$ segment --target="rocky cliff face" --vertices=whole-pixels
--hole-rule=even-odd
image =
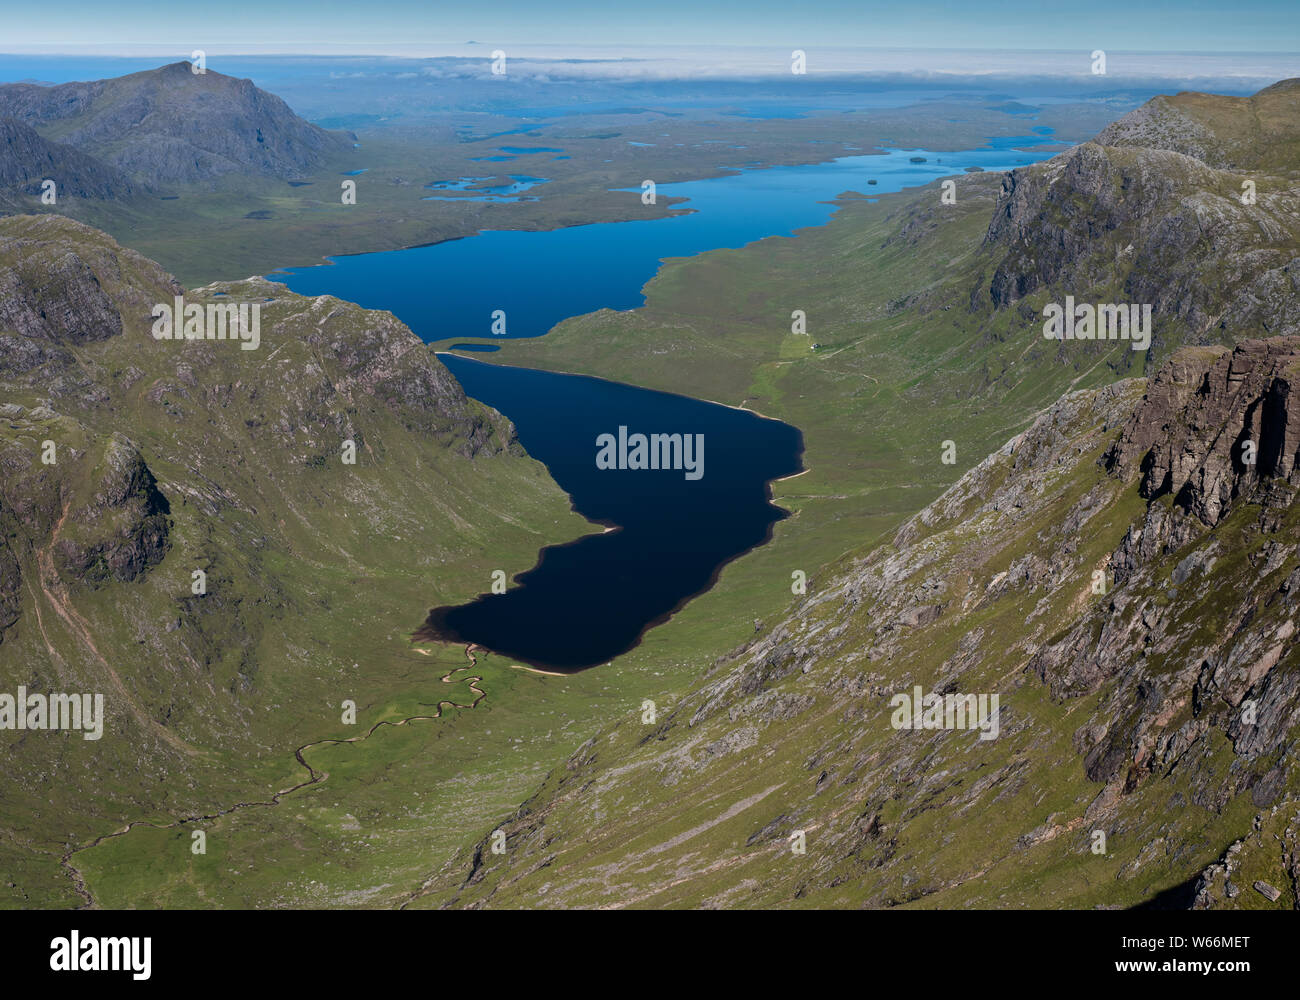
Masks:
[[[1282,337],[1264,341],[1246,341],[1233,348],[1186,353],[1159,373],[1154,397],[1145,403],[1108,457],[1110,466],[1129,468],[1142,463],[1141,493],[1148,500],[1171,494],[1175,507],[1213,528],[1223,517],[1234,500],[1255,494],[1269,481],[1289,480],[1297,465],[1300,437],[1291,397],[1300,351],[1300,337]]]
[[[1158,99],[1088,142],[1052,160],[1005,174],[1001,196],[983,242],[991,276],[971,293],[977,304],[986,295],[996,309],[1073,297],[1078,301],[1150,303],[1156,319],[1156,356],[1165,356],[1179,344],[1226,343],[1247,335],[1274,336],[1300,331],[1300,285],[1295,264],[1300,251],[1300,191],[1293,172],[1267,159],[1250,170],[1205,152],[1205,143],[1189,143],[1160,122],[1169,101]],[[1291,109],[1282,117],[1294,132],[1300,111],[1294,108],[1300,84],[1289,80],[1249,100]],[[1230,109],[1221,108],[1196,126],[1210,140],[1235,119]]]
[[[64,349],[120,336],[124,331],[124,314],[133,320],[138,331],[155,303],[166,302],[183,289],[156,264],[85,228],[58,218],[13,217],[0,227],[0,258],[6,265],[0,273],[0,330],[16,334],[33,342],[25,345],[6,340],[2,372],[12,375],[30,363],[42,365],[54,357],[71,358]]]
[[[1198,789],[1204,803],[1221,810],[1233,794],[1249,791],[1256,806],[1272,806],[1296,781],[1287,754],[1300,720],[1300,677],[1292,643],[1300,569],[1296,562],[1300,510],[1295,509],[1295,437],[1286,401],[1299,371],[1300,338],[1246,343],[1231,351],[1175,360],[1137,409],[1104,460],[1118,475],[1140,467],[1139,493],[1148,503],[1109,559],[1116,588],[1109,598],[1036,654],[1029,667],[1061,697],[1078,697],[1114,680],[1101,705],[1117,721],[1082,735],[1088,777],[1105,782],[1124,774],[1127,787],[1167,773],[1190,755],[1204,754],[1210,731],[1218,729],[1232,744],[1239,764],[1228,787]],[[1248,443],[1265,448],[1251,461],[1241,461],[1242,446]],[[1170,382],[1182,383],[1181,392],[1166,391]]]
[[[170,506],[158,488],[156,478],[133,443],[118,433],[107,440],[98,465],[98,481],[92,485],[93,493],[80,502],[69,505],[66,518],[54,546],[54,564],[65,583],[101,586],[111,581],[128,582],[136,580],[163,559],[168,549],[171,525]]]
[[[299,118],[279,99],[249,82],[211,71],[196,75],[187,61],[108,80],[45,87],[27,84],[0,85],[0,118],[13,118],[53,141],[70,146],[151,187],[209,182],[226,174],[257,174],[295,180],[319,165],[328,157],[350,149],[354,138],[345,133],[326,131]]]

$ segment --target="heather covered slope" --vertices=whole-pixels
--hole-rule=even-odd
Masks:
[[[258,279],[183,292],[193,302],[256,302],[262,307],[258,350],[241,350],[239,341],[157,341],[151,336],[151,309],[183,291],[161,268],[96,231],[54,216],[0,219],[0,526],[0,691],[99,692],[107,699],[104,737],[94,742],[72,732],[6,732],[5,779],[0,784],[3,905],[72,905],[80,901],[59,857],[136,819],[170,822],[260,800],[307,777],[293,750],[312,740],[356,735],[380,720],[434,714],[419,701],[474,702],[463,673],[442,685],[440,676],[467,662],[459,649],[422,657],[407,640],[430,606],[481,592],[490,572],[483,550],[524,569],[540,545],[584,530],[543,468],[522,455],[509,422],[469,399],[418,339],[393,317],[328,298],[305,299]],[[341,724],[344,699],[357,702],[357,724]],[[356,443],[356,464],[342,462],[346,441]],[[205,574],[205,593],[194,593],[195,571]]]

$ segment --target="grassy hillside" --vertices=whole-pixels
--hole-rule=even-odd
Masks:
[[[182,291],[160,268],[101,234],[60,219],[21,217],[0,221],[0,260],[9,279],[0,326],[0,465],[0,521],[5,533],[0,688],[104,693],[106,734],[96,742],[68,732],[9,732],[1,843],[6,879],[0,897],[6,905],[70,905],[79,901],[60,857],[132,821],[170,822],[260,800],[307,777],[293,751],[307,742],[361,734],[380,721],[435,713],[421,702],[474,702],[465,673],[439,678],[467,662],[460,649],[426,656],[407,639],[432,605],[467,599],[485,588],[495,567],[514,572],[530,566],[540,545],[588,530],[541,467],[521,454],[508,421],[471,401],[415,337],[392,317],[328,298],[303,299],[265,282],[226,283],[184,293],[191,302],[254,301],[262,306],[260,348],[244,352],[237,341],[159,341],[150,336],[150,308]],[[423,752],[439,723],[378,730],[376,745],[393,733]],[[518,677],[479,682],[492,700]],[[342,724],[344,699],[356,702],[356,723]],[[206,573],[206,593],[194,594],[194,571]],[[356,464],[343,464],[343,446],[355,441]]]

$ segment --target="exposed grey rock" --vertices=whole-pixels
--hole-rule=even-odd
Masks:
[[[156,69],[107,80],[70,83],[50,87],[27,84],[0,85],[0,118],[13,118],[59,142],[74,147],[151,186],[207,182],[227,174],[257,174],[297,180],[329,157],[350,149],[355,138],[351,134],[327,131],[298,118],[280,98],[259,89],[249,80],[230,77],[212,70],[196,75],[189,62],[179,62]]]

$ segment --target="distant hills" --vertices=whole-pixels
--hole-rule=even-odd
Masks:
[[[182,185],[207,184],[229,175],[256,175],[290,180],[304,176],[330,156],[349,150],[355,138],[348,133],[328,131],[301,119],[280,99],[250,82],[214,72],[194,73],[189,62],[181,62],[113,79],[46,86],[23,84],[0,85],[0,120],[8,119],[35,132],[46,144],[35,144],[30,136],[10,125],[0,146],[0,178],[22,186],[48,166],[65,190],[81,197],[120,198],[131,194],[130,184],[157,190]]]

